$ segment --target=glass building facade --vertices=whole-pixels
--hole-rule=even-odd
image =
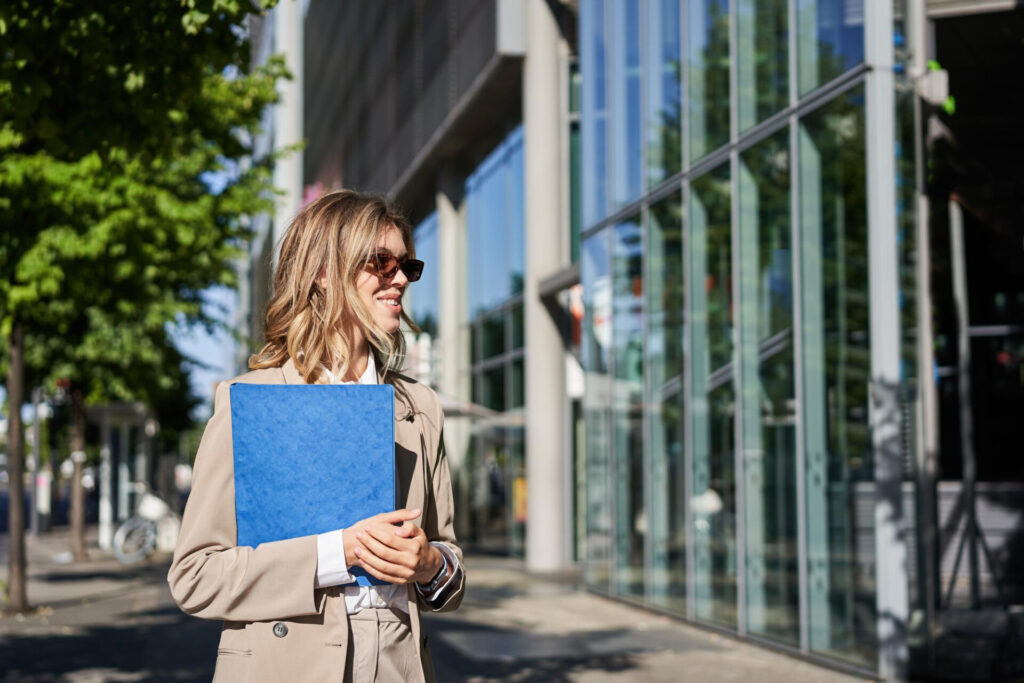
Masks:
[[[523,316],[524,234],[523,128],[516,126],[470,173],[464,185],[466,212],[466,304],[470,362],[470,396],[473,403],[506,416],[500,419],[474,425],[465,471],[471,476],[472,538],[476,545],[522,555],[526,517],[526,490],[522,412],[524,401],[524,339]]]
[[[585,375],[585,529],[584,580],[591,588],[721,628],[870,670],[879,659],[875,447],[870,428],[873,359],[871,265],[869,243],[868,112],[872,106],[866,55],[865,3],[858,0],[592,0],[579,4],[582,225],[580,268],[585,313],[580,352]]]

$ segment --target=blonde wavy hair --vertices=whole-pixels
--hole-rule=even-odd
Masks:
[[[357,294],[356,280],[372,257],[382,236],[390,229],[398,229],[411,258],[415,255],[410,224],[384,197],[342,189],[322,196],[306,205],[292,220],[281,243],[271,297],[266,310],[264,346],[249,358],[249,369],[281,367],[290,357],[307,383],[317,383],[325,368],[340,367],[340,378],[349,374],[355,340],[350,335],[354,325],[359,327],[369,343],[378,367],[386,373],[399,370],[405,355],[405,341],[401,329],[391,334],[378,324]],[[416,326],[403,310],[400,318],[416,331]],[[321,275],[326,275],[326,288],[320,285]]]

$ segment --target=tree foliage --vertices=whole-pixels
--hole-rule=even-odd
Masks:
[[[265,5],[221,0],[177,0],[157,3],[13,2],[0,9],[0,122],[0,317],[0,337],[7,339],[16,318],[26,326],[26,363],[38,383],[65,377],[84,387],[87,400],[143,400],[154,404],[181,385],[173,366],[182,360],[168,337],[168,325],[182,320],[212,324],[202,309],[201,292],[211,285],[234,285],[233,259],[241,254],[248,233],[245,215],[272,209],[269,157],[257,163],[247,161],[265,108],[276,99],[276,80],[287,74],[280,59],[250,69],[243,19]],[[228,181],[212,193],[211,174]]]

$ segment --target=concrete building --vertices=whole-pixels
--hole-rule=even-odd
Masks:
[[[956,629],[958,608],[992,609],[990,622],[1006,625],[1024,592],[1024,468],[1000,455],[1024,435],[1013,411],[1024,407],[1024,292],[1019,169],[999,149],[1022,150],[1022,88],[997,86],[996,71],[1021,59],[1022,11],[997,0],[579,0],[457,0],[345,3],[312,0],[303,28],[302,183],[307,193],[344,186],[387,193],[411,216],[425,276],[408,291],[410,310],[424,331],[411,338],[410,369],[436,388],[447,405],[446,443],[455,471],[459,534],[473,548],[524,555],[530,570],[554,571],[578,564],[590,589],[837,667],[888,678],[933,671],[1012,672],[1008,658],[966,661],[944,642],[1008,652],[1011,627],[966,635]]]

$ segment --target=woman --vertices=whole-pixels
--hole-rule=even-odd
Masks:
[[[435,393],[396,371],[404,353],[402,296],[409,282],[417,280],[424,264],[409,258],[413,251],[410,225],[382,199],[342,190],[324,196],[305,206],[292,222],[281,246],[272,297],[266,313],[266,345],[248,361],[252,371],[217,387],[214,413],[206,428],[196,458],[193,484],[168,579],[175,600],[187,614],[223,621],[215,681],[433,681],[433,669],[420,627],[419,610],[444,611],[455,609],[461,601],[465,582],[460,550],[454,537],[451,482],[441,434],[443,414]],[[235,519],[229,385],[233,383],[391,383],[395,389],[395,448],[401,507],[338,530],[250,547],[238,547]],[[358,567],[392,585],[358,587],[348,569]]]

